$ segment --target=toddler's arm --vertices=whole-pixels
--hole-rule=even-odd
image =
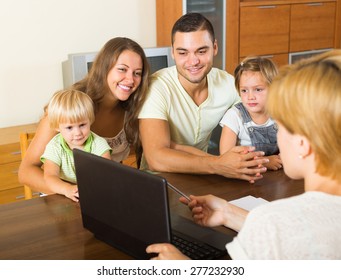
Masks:
[[[62,180],[59,176],[60,171],[59,166],[52,161],[46,159],[44,165],[44,177],[46,184],[54,193],[56,193],[64,195],[74,201],[78,202],[78,189],[77,185],[72,184],[68,182]]]

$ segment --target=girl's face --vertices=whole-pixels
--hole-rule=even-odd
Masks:
[[[242,102],[245,107],[251,114],[256,113],[260,114],[265,113],[265,106],[267,93],[268,89],[268,85],[266,81],[260,72],[245,71],[241,74],[240,81],[240,94]]]
[[[90,134],[90,120],[86,119],[76,123],[63,123],[59,124],[59,128],[58,130],[64,138],[70,149],[77,148],[83,149],[84,145]]]
[[[124,50],[120,55],[115,65],[112,67],[107,76],[107,82],[109,87],[112,94],[115,99],[121,101],[125,101],[134,93],[141,83],[142,77],[143,66],[142,59],[139,54],[129,50]]]

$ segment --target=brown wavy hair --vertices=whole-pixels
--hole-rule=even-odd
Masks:
[[[74,84],[72,88],[86,93],[90,96],[94,103],[95,111],[98,110],[98,105],[101,101],[106,93],[110,90],[107,81],[107,76],[109,72],[116,63],[119,57],[123,51],[128,50],[135,52],[142,58],[143,66],[141,84],[134,93],[130,96],[128,100],[120,102],[120,104],[126,112],[126,116],[124,125],[124,129],[129,143],[134,146],[136,152],[141,153],[141,146],[139,138],[138,121],[138,115],[145,99],[148,87],[149,69],[149,65],[143,49],[139,44],[129,38],[121,37],[117,37],[108,41],[102,48],[97,55],[87,76],[82,80]]]

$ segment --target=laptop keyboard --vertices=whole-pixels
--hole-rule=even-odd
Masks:
[[[226,251],[224,250],[220,250],[211,246],[207,244],[201,243],[194,241],[190,241],[183,238],[178,235],[173,234],[172,239],[172,244],[176,246],[181,252],[190,258],[194,260],[203,260],[218,259],[226,255]]]

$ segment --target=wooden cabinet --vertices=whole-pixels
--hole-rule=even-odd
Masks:
[[[30,124],[28,125],[18,126],[0,129],[0,204],[5,203],[12,202],[24,199],[24,189],[22,185],[18,182],[18,170],[21,160],[21,156],[19,140],[19,136],[21,132],[31,132],[35,131],[37,124]]]
[[[341,14],[336,11],[340,10],[340,1],[336,0],[316,0],[260,1],[245,0],[247,1],[240,1],[239,52],[240,60],[244,57],[250,55],[258,55],[273,56],[278,65],[283,65],[289,63],[289,54],[294,52],[317,51],[323,49],[336,48],[340,47],[340,42],[337,42],[340,30],[336,30],[337,24],[337,20]]]
[[[324,3],[321,2],[317,3],[293,4],[291,7],[290,42],[290,52],[297,52],[315,49],[334,48],[335,19],[336,11],[336,2],[326,2]]]
[[[181,17],[182,13],[182,1],[176,0],[168,1],[170,0],[156,0],[156,17],[157,39],[157,46],[171,46],[171,32],[173,25],[177,19]]]
[[[20,147],[19,143],[13,143],[11,144],[1,145],[0,148],[0,203],[4,203],[8,201],[14,201],[17,199],[23,198],[23,188],[16,189],[19,185],[17,175],[18,177],[18,170],[21,158]],[[11,190],[10,195],[8,191],[8,190]]]
[[[225,68],[228,72],[232,73],[240,60],[249,55],[262,55],[271,56],[275,62],[280,65],[289,63],[289,53],[294,52],[299,52],[329,48],[340,48],[341,42],[341,0],[225,0],[226,31]],[[171,29],[174,23],[182,14],[182,0],[156,0],[157,38],[157,46],[170,45],[170,37]]]
[[[248,7],[241,7],[240,12],[240,57],[244,57],[250,55],[263,55],[288,53],[289,45],[290,12],[290,5],[260,5],[262,6]]]

